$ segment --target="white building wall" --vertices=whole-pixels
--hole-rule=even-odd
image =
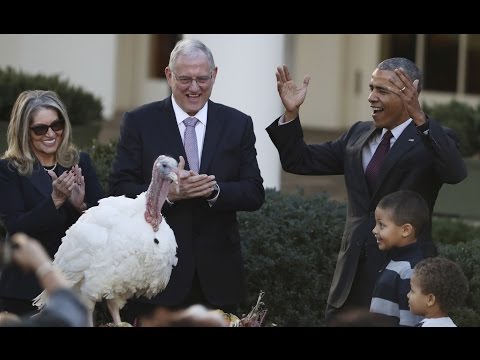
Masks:
[[[378,63],[384,59],[380,59],[380,34],[350,34],[346,36],[345,50],[346,49],[345,63],[346,81],[342,98],[345,106],[345,113],[342,126],[347,128],[357,121],[366,121],[373,120],[371,116],[372,112],[368,101],[368,97],[370,92],[369,85],[372,74]]]
[[[115,110],[122,112],[142,105],[148,103],[161,100],[170,95],[171,91],[165,78],[153,78],[149,73],[149,65],[152,60],[151,55],[151,34],[118,34],[118,38],[117,81],[118,85],[116,88],[116,105]]]
[[[64,81],[68,79],[71,85],[80,86],[101,99],[104,109],[104,116],[108,118],[114,112],[115,75],[117,35],[113,34],[0,34],[0,66],[4,67],[8,65],[18,70],[33,74],[40,73],[46,75],[59,74]]]
[[[297,85],[301,85],[305,75],[310,75],[307,97],[301,108],[300,114],[302,125],[309,128],[338,129],[343,117],[343,109],[345,105],[345,99],[342,95],[345,88],[344,84],[345,72],[345,51],[344,47],[345,35],[331,34],[297,34],[295,38],[293,49],[292,64],[287,64]]]
[[[305,75],[311,76],[306,100],[302,106],[300,115],[302,123],[305,127],[312,129],[334,130],[345,129],[358,120],[371,120],[371,113],[367,99],[368,95],[370,76],[378,62],[379,50],[379,35],[371,34],[295,34],[291,68],[294,79],[297,84],[301,84]]]
[[[264,182],[264,186],[280,189],[280,174],[281,168],[277,151],[269,138],[265,129],[274,119],[282,114],[284,110],[276,89],[276,79],[275,75],[276,67],[284,62],[285,52],[285,36],[280,34],[185,34],[185,38],[197,39],[205,43],[212,51],[218,72],[211,99],[216,102],[231,106],[251,116],[253,120],[256,139],[257,158]]]

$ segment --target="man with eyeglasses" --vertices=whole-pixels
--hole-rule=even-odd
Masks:
[[[178,194],[172,185],[162,212],[175,234],[178,246],[177,252],[178,264],[174,268],[168,285],[165,290],[150,300],[143,298],[131,300],[125,308],[124,318],[130,321],[135,317],[151,314],[156,306],[184,308],[197,303],[213,308],[219,308],[227,312],[234,312],[244,296],[243,264],[236,211],[255,211],[263,205],[265,194],[262,179],[256,158],[255,139],[251,117],[237,110],[209,100],[216,79],[217,71],[211,51],[199,40],[182,40],[175,45],[165,72],[172,95],[164,100],[148,104],[125,113],[121,127],[119,141],[109,180],[110,194],[134,197],[147,189],[151,179],[152,164],[160,154],[167,154],[181,161],[179,166],[188,170],[180,180],[180,189]]]

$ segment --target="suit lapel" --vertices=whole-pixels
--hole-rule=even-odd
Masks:
[[[376,129],[372,122],[372,125],[370,129],[361,134],[353,145],[353,151],[354,157],[353,161],[354,173],[364,175],[363,163],[362,158],[363,153],[362,148],[369,142],[376,132]],[[369,192],[367,181],[365,176],[361,176],[361,179],[358,180],[362,182],[365,193],[368,194]]]
[[[46,197],[51,196],[53,188],[52,185],[52,179],[44,169],[37,162],[33,168],[32,175],[27,177],[27,178],[40,193]]]
[[[215,103],[209,101],[207,118],[208,118],[204,141],[201,160],[200,169],[200,173],[207,173],[207,171],[213,158],[218,142],[222,136],[220,136],[224,124],[218,113],[218,108]]]
[[[159,132],[152,132],[152,134],[164,134],[159,142],[157,138],[158,147],[157,156],[164,154],[165,155],[170,155],[178,161],[180,154],[186,160],[186,155],[182,140],[173,108],[171,97],[168,97],[163,104],[163,108],[161,112],[162,118],[158,120]],[[188,169],[187,163],[186,165]]]

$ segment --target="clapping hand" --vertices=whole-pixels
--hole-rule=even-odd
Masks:
[[[71,171],[74,175],[75,180],[72,190],[68,199],[73,206],[80,211],[86,210],[86,206],[84,202],[85,192],[85,183],[84,176],[82,176],[82,172],[81,168],[77,165],[72,167]]]
[[[75,177],[73,171],[65,171],[58,178],[54,171],[50,170],[49,169],[48,173],[52,179],[52,188],[53,186],[52,197],[53,201],[57,209],[62,206],[65,201],[70,195],[75,184]]]
[[[84,178],[82,175],[81,168],[75,165],[72,169],[63,173],[58,178],[52,170],[48,171],[48,173],[52,179],[52,188],[53,186],[52,198],[57,209],[67,200],[77,209],[81,211],[85,210],[86,206],[84,202],[85,192],[85,185]]]
[[[179,200],[200,197],[205,197],[211,194],[213,186],[216,184],[215,175],[199,174],[191,170],[184,170],[185,162],[184,158],[180,155],[180,160],[178,164],[179,176],[180,185],[172,183],[170,186],[168,197],[169,201],[174,202]]]

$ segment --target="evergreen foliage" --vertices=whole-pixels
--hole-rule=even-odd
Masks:
[[[72,125],[88,124],[94,122],[100,122],[103,118],[102,114],[103,106],[100,99],[89,92],[85,91],[82,87],[70,85],[69,80],[62,80],[60,75],[51,75],[49,76],[41,74],[34,75],[28,74],[22,71],[18,71],[11,67],[7,67],[4,69],[0,68],[0,121],[9,122],[12,108],[15,101],[20,93],[26,90],[50,90],[57,93],[67,109]]]
[[[437,120],[444,126],[450,128],[455,131],[460,140],[460,150],[463,156],[468,157],[480,153],[480,104],[475,108],[466,103],[464,103],[453,100],[451,102],[444,104],[436,104],[433,106],[423,105],[423,110],[428,116]]]

